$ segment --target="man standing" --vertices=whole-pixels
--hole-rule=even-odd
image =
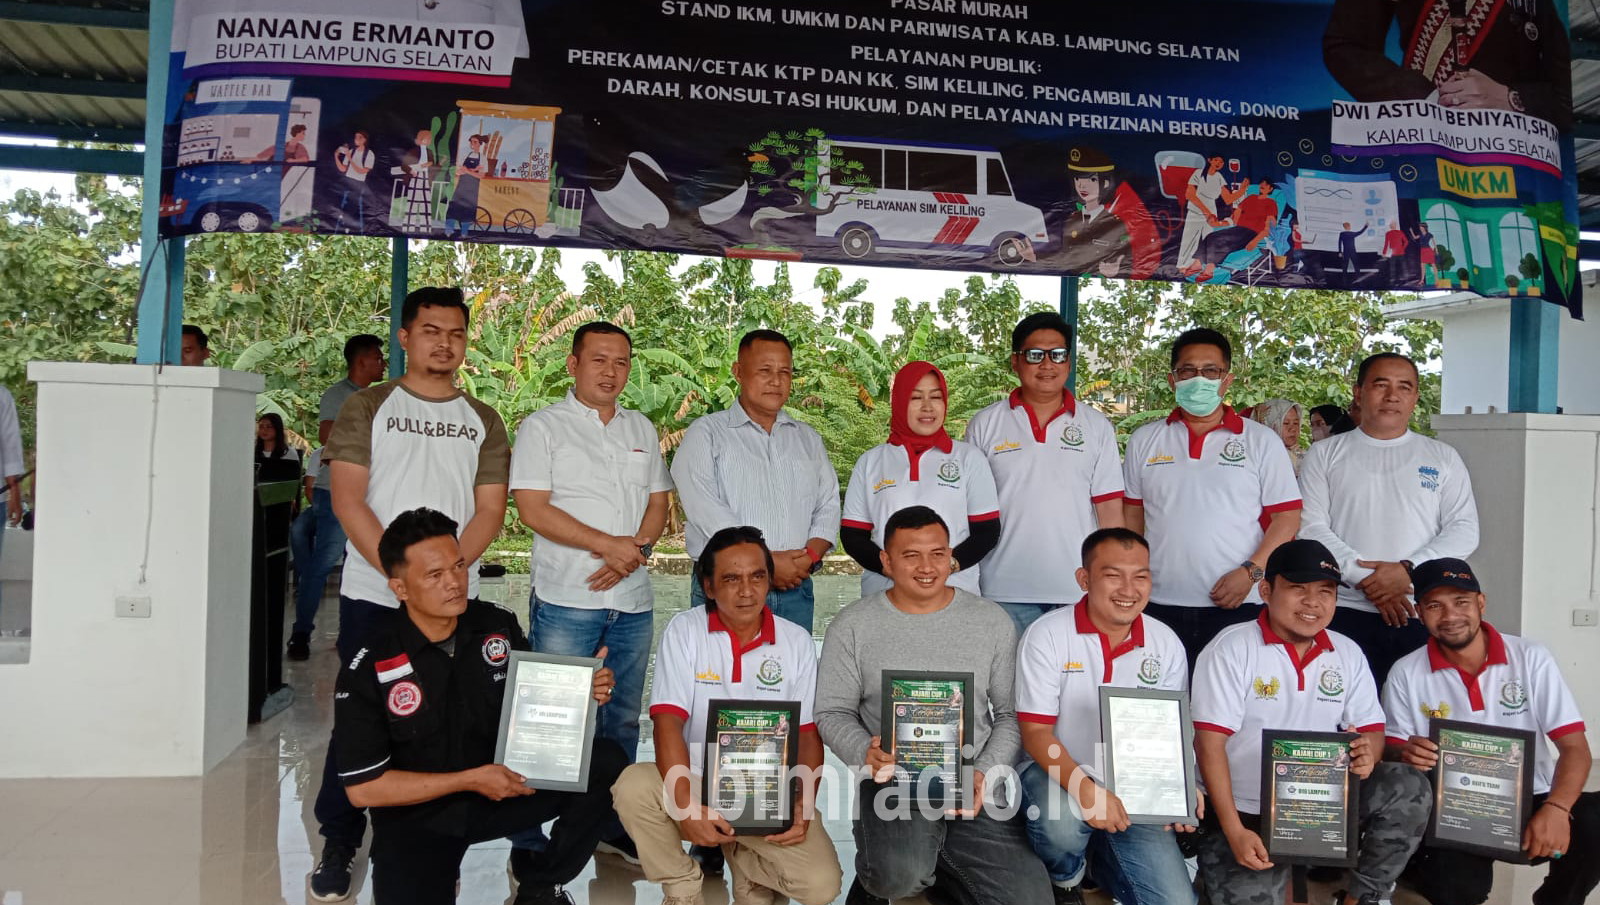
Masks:
[[[1016,699],[1023,748],[1031,759],[1020,775],[1029,840],[1050,873],[1056,905],[1083,905],[1082,884],[1092,837],[1099,834],[1109,857],[1096,858],[1095,877],[1121,902],[1193,903],[1197,897],[1172,830],[1191,831],[1193,826],[1132,825],[1122,801],[1104,787],[1099,687],[1104,686],[1187,691],[1188,659],[1174,632],[1143,614],[1152,587],[1148,544],[1141,536],[1123,527],[1097,530],[1084,539],[1076,582],[1087,593],[1077,604],[1047,614],[1028,629],[1018,651]]]
[[[986,783],[986,771],[1009,772],[1017,759],[1019,733],[1013,701],[1016,655],[1016,630],[1003,611],[989,601],[945,584],[950,570],[949,533],[944,521],[928,507],[911,506],[892,515],[885,526],[882,572],[894,582],[893,587],[849,604],[833,621],[825,639],[818,678],[816,716],[823,740],[847,766],[865,769],[854,828],[857,849],[855,878],[846,905],[875,905],[919,894],[938,880],[957,901],[989,905],[1046,902],[1050,895],[1047,874],[1029,849],[1022,820],[997,818],[983,803],[992,796],[1003,809],[1008,782]],[[929,815],[912,803],[914,779],[896,779],[893,740],[885,748],[882,738],[882,671],[933,668],[974,676],[965,704],[973,711],[971,782],[963,775],[962,786],[972,790],[970,809]]]
[[[180,364],[184,366],[204,366],[211,356],[211,351],[208,344],[208,337],[204,330],[197,325],[184,324],[181,331]]]
[[[610,740],[596,739],[592,745],[587,789],[581,792],[533,791],[522,776],[494,762],[510,650],[527,650],[514,615],[496,606],[468,599],[468,562],[455,537],[456,522],[436,511],[420,508],[398,514],[378,540],[377,551],[400,608],[375,620],[363,645],[338,675],[335,714],[340,779],[357,805],[373,809],[373,900],[380,905],[452,905],[462,858],[470,844],[504,837],[555,819],[552,846],[537,856],[514,848],[510,865],[519,883],[512,905],[572,905],[572,898],[559,888],[583,870],[610,815],[609,790],[626,763],[621,751]],[[614,679],[603,667],[593,677],[593,696],[600,705],[607,704]]]
[[[1486,600],[1471,565],[1459,559],[1438,559],[1418,564],[1413,573],[1417,609],[1430,637],[1425,646],[1396,662],[1384,690],[1389,756],[1425,772],[1438,768],[1438,748],[1429,738],[1432,718],[1447,718],[1529,731],[1535,735],[1533,798],[1535,809],[1522,835],[1522,850],[1536,863],[1549,858],[1548,877],[1530,900],[1538,905],[1583,905],[1600,881],[1600,793],[1583,791],[1593,761],[1580,711],[1549,650],[1542,645],[1502,633],[1483,620]],[[1409,877],[1429,902],[1474,905],[1487,901],[1492,885],[1495,861],[1480,855],[1451,849],[1424,847],[1413,861]]]
[[[1126,525],[1149,539],[1154,580],[1148,613],[1174,630],[1183,642],[1192,664],[1206,644],[1224,627],[1254,617],[1260,599],[1254,587],[1263,577],[1262,565],[1280,544],[1294,537],[1299,527],[1301,502],[1290,459],[1281,438],[1270,428],[1241,417],[1222,401],[1233,382],[1230,341],[1215,330],[1199,328],[1183,332],[1174,342],[1168,379],[1179,404],[1167,418],[1142,426],[1129,438],[1124,464]]]
[[[622,328],[603,321],[579,326],[565,365],[575,384],[564,399],[528,416],[518,428],[510,484],[521,521],[536,533],[531,555],[530,643],[536,652],[586,657],[603,648],[608,651],[606,664],[618,678],[613,699],[600,715],[595,734],[616,742],[632,762],[637,754],[640,709],[653,634],[653,596],[646,568],[649,550],[666,525],[672,483],[661,455],[658,435],[647,417],[617,405],[631,369],[631,338]],[[612,827],[606,843],[626,857],[637,857],[620,827]]]
[[[319,458],[311,494],[308,529],[312,537],[307,556],[297,560],[296,616],[287,646],[287,657],[291,660],[306,660],[309,656],[309,643],[327,579],[343,554],[347,538],[333,510],[329,469],[322,466]],[[381,338],[371,334],[359,334],[348,339],[343,349],[347,368],[346,378],[331,386],[322,395],[319,407],[318,446],[327,445],[340,409],[349,397],[382,378],[386,367]]]
[[[400,379],[357,392],[341,409],[324,451],[324,465],[330,472],[333,509],[349,538],[340,591],[340,630],[336,645],[342,660],[350,662],[376,623],[400,605],[382,570],[377,545],[385,525],[400,513],[423,505],[437,510],[463,525],[458,546],[470,567],[468,597],[477,597],[477,560],[501,529],[506,505],[510,452],[504,425],[496,411],[456,388],[455,375],[465,356],[468,312],[460,289],[428,287],[411,292],[404,301],[398,342],[406,354],[407,371]],[[338,780],[340,743],[335,731],[315,809],[326,842],[309,890],[318,901],[340,901],[350,894],[350,867],[365,830],[364,814],[350,804]]]
[[[1359,797],[1359,840],[1349,840],[1360,851],[1346,894],[1334,900],[1337,905],[1376,905],[1386,898],[1423,836],[1430,810],[1431,788],[1422,774],[1381,760],[1383,740],[1383,711],[1362,650],[1348,638],[1326,630],[1333,613],[1340,574],[1327,550],[1315,541],[1301,539],[1283,544],[1270,555],[1260,590],[1266,604],[1256,621],[1232,626],[1219,633],[1201,655],[1194,676],[1193,713],[1197,761],[1207,798],[1199,856],[1201,876],[1213,905],[1283,902],[1288,866],[1271,863],[1261,835],[1261,736],[1264,729],[1353,733],[1349,747],[1350,772],[1361,779]]]
[[[701,846],[722,846],[732,867],[735,904],[769,905],[780,895],[807,905],[828,905],[839,895],[842,874],[834,846],[814,812],[816,787],[824,751],[812,714],[817,665],[811,633],[773,614],[766,604],[773,559],[757,529],[733,526],[716,532],[703,549],[699,570],[709,602],[676,615],[663,632],[656,665],[651,708],[657,761],[628,767],[613,790],[618,815],[637,844],[646,878],[661,885],[666,905],[701,905],[702,871],[682,848],[684,839]],[[799,703],[799,761],[805,785],[796,789],[792,826],[768,836],[734,835],[725,817],[701,803],[709,706],[712,699],[754,699]]]
[[[1341,587],[1332,627],[1365,649],[1376,680],[1382,684],[1395,661],[1421,646],[1428,638],[1408,599],[1413,563],[1444,557],[1464,558],[1474,552],[1479,540],[1478,517],[1469,473],[1454,448],[1408,429],[1419,395],[1419,375],[1414,361],[1395,353],[1378,353],[1361,362],[1353,394],[1362,414],[1358,428],[1314,445],[1303,460],[1301,483],[1305,504],[1302,535],[1322,542],[1335,556],[1348,587]]]
[[[760,529],[774,550],[773,588],[768,603],[775,614],[812,631],[814,598],[810,575],[819,567],[839,528],[841,510],[837,477],[817,431],[783,412],[791,391],[793,372],[792,346],[780,332],[754,329],[741,339],[732,374],[741,388],[736,403],[728,409],[698,418],[686,431],[672,464],[672,476],[686,515],[686,546],[690,557],[698,558],[709,536],[726,527],[749,525]],[[704,605],[704,592],[698,576],[692,581],[691,598],[695,605]]]
[[[1021,384],[1008,397],[979,411],[970,419],[964,437],[988,457],[1005,521],[997,547],[988,555],[979,581],[984,598],[999,602],[1022,631],[1048,610],[1066,603],[1083,538],[1098,528],[1122,526],[1123,479],[1114,428],[1103,414],[1078,402],[1065,386],[1071,372],[1071,327],[1055,312],[1041,312],[1024,317],[1013,330],[1011,365]]]

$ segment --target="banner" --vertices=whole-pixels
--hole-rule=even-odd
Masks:
[[[273,230],[670,251],[749,258],[1335,289],[1470,289],[1489,296],[1538,296],[1579,310],[1570,56],[1565,4],[1549,0],[1281,0],[1100,4],[971,0],[871,0],[768,3],[519,0],[178,0],[166,121],[162,218],[164,234]]]

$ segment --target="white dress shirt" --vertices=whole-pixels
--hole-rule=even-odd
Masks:
[[[729,409],[703,416],[688,426],[670,469],[687,517],[686,544],[689,555],[697,558],[712,534],[724,528],[747,525],[761,529],[771,550],[798,550],[812,537],[834,540],[839,529],[841,509],[837,476],[816,430],[780,411],[770,434],[750,418],[737,400]]]

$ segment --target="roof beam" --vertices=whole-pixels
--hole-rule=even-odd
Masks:
[[[1579,246],[1579,259],[1583,261],[1600,261],[1600,240],[1584,240],[1580,239]]]
[[[1573,134],[1576,139],[1600,140],[1600,119],[1585,116],[1575,117]]]
[[[1574,37],[1570,39],[1571,56],[1573,60],[1593,60],[1600,61],[1600,41],[1592,38],[1582,38]]]
[[[146,93],[145,82],[110,81],[85,78],[38,76],[13,72],[0,74],[0,91],[144,100]]]
[[[81,6],[73,6],[44,2],[18,2],[14,0],[0,0],[0,20],[20,22],[140,31],[148,30],[149,15],[147,10],[110,9]]]
[[[0,145],[0,167],[41,171],[77,173],[85,172],[137,177],[143,175],[143,152],[97,149],[71,148],[18,145]]]
[[[145,139],[143,127],[102,127],[67,124],[24,122],[0,120],[0,135],[22,136],[63,141],[83,141],[120,144],[141,144]]]
[[[1580,229],[1587,230],[1600,229],[1600,208],[1592,208],[1580,211]]]

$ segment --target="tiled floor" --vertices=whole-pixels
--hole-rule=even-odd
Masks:
[[[244,745],[203,779],[0,781],[0,905],[83,905],[106,902],[129,905],[298,905],[310,902],[305,883],[320,843],[312,810],[331,723],[331,682],[337,666],[332,646],[336,605],[329,601],[310,662],[287,664],[287,678],[298,694],[290,709],[249,731]],[[611,856],[597,856],[569,889],[581,905],[653,905],[661,900],[659,888],[645,882],[638,870]],[[505,869],[508,845],[501,842],[474,847],[463,864],[460,905],[505,905],[511,897]],[[825,786],[825,826],[838,849],[849,882],[855,850],[837,787]],[[1503,868],[1492,904],[1526,903],[1537,878],[1531,870]],[[356,903],[372,902],[365,856],[358,860]],[[725,905],[730,899],[725,882],[707,882],[705,894],[707,905]],[[1401,893],[1394,905],[1416,905],[1423,900]],[[1312,902],[1328,902],[1327,890],[1315,890]]]

